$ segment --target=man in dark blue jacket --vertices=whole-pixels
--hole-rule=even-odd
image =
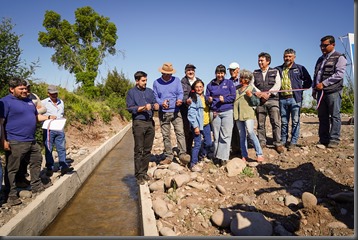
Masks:
[[[134,75],[136,86],[129,90],[127,94],[126,101],[128,111],[132,114],[133,125],[132,128],[135,144],[134,149],[135,175],[138,185],[142,185],[146,181],[151,179],[147,174],[147,172],[153,143],[155,135],[155,131],[153,117],[153,110],[158,110],[159,106],[155,98],[153,90],[146,87],[147,81],[147,74],[142,71],[137,71]]]
[[[287,148],[289,150],[293,149],[296,145],[299,137],[300,125],[300,110],[302,106],[303,93],[303,89],[309,89],[312,84],[312,79],[306,68],[303,66],[295,63],[296,51],[290,48],[284,51],[283,57],[284,63],[281,65],[276,67],[279,71],[281,78],[281,91],[283,91],[279,93],[279,100],[281,120],[281,141]],[[291,139],[289,142],[288,131],[288,124],[291,116],[292,121],[291,132]],[[289,90],[296,90],[297,91],[291,91]]]

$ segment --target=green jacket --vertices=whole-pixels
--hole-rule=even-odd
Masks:
[[[245,121],[249,119],[256,119],[254,107],[259,105],[260,102],[258,97],[256,97],[253,93],[252,97],[247,97],[246,93],[247,90],[251,90],[254,94],[255,91],[252,85],[250,85],[242,92],[240,92],[240,88],[236,90],[236,96],[234,104],[234,120],[237,121],[235,120]]]

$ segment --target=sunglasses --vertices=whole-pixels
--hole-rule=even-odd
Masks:
[[[318,45],[321,47],[319,48],[325,48],[330,45],[331,45],[331,43],[329,44],[322,44]]]

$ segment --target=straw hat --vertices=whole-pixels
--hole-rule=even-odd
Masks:
[[[160,72],[166,74],[174,74],[176,71],[173,67],[171,63],[167,62],[168,63],[164,63],[163,66],[158,69],[159,71]]]

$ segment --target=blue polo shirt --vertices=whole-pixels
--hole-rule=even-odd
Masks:
[[[4,119],[5,138],[7,141],[16,140],[14,141],[27,142],[34,141],[35,137],[37,118],[38,113],[34,104],[31,99],[27,98],[23,99],[19,99],[10,94],[0,99],[0,118]]]

